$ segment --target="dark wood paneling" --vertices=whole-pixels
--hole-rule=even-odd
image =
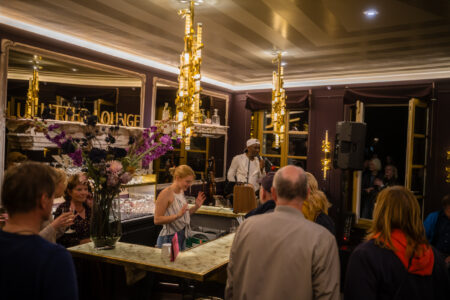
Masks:
[[[236,155],[243,153],[246,146],[246,140],[250,138],[251,116],[251,111],[245,109],[245,101],[246,99],[245,94],[235,94],[232,98],[230,105],[229,112],[229,131],[227,161],[227,171],[231,163],[232,158]]]

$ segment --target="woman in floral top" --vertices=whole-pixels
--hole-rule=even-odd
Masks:
[[[64,235],[57,239],[57,243],[61,244],[67,248],[73,246],[90,242],[90,226],[91,208],[87,205],[86,201],[88,194],[88,182],[83,174],[77,174],[70,177],[64,196],[66,201],[60,205],[58,207],[55,212],[55,219],[64,212],[69,211],[73,211],[75,216],[73,225],[69,227],[75,231],[67,230]]]

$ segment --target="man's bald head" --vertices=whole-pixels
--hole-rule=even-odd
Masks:
[[[301,168],[293,165],[288,165],[278,170],[275,175],[274,180],[274,186],[277,196],[277,197],[289,202],[290,201],[297,199],[302,201],[306,199],[308,194],[307,185],[307,180],[305,171]]]

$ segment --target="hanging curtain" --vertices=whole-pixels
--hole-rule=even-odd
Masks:
[[[430,99],[432,95],[432,83],[427,84],[405,85],[369,87],[347,89],[344,95],[344,104],[350,104],[354,103],[358,100],[362,101],[365,103],[375,103],[380,104],[384,102],[387,104],[400,104],[407,103],[412,98],[417,98],[426,101]]]
[[[245,108],[252,111],[265,110],[271,110],[272,92],[257,92],[253,93],[246,93],[246,104]],[[287,98],[286,103],[286,109],[307,109],[309,106],[308,95],[308,91],[286,91]]]

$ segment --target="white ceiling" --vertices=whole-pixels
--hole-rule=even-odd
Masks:
[[[203,23],[203,39],[205,46],[203,53],[202,73],[205,81],[235,90],[271,87],[272,49],[287,51],[285,73],[286,86],[302,86],[438,78],[450,78],[450,1],[446,0],[282,0],[204,0],[203,4],[196,6],[195,21]],[[0,0],[0,22],[56,38],[172,72],[176,72],[183,45],[184,20],[177,15],[177,10],[188,6],[176,0]],[[378,15],[370,20],[362,12],[370,8],[378,9]]]

